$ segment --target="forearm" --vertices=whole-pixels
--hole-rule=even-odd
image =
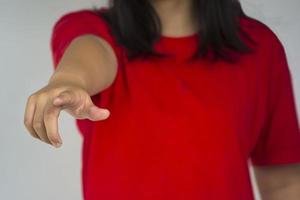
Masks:
[[[90,89],[84,77],[75,71],[74,70],[70,73],[65,72],[67,71],[61,70],[63,71],[55,71],[50,78],[48,82],[48,84],[55,85],[60,85],[64,84],[69,85],[67,84],[75,85],[87,91],[91,92],[91,87]]]
[[[272,190],[266,191],[261,191],[261,199],[264,200],[299,200],[300,198],[300,181],[295,182],[287,183],[286,185],[282,185],[279,187]]]
[[[116,61],[112,51],[107,44],[98,38],[92,35],[86,35],[77,38],[73,40],[69,46],[65,51],[55,71],[49,80],[49,83],[53,84],[60,83],[70,83],[75,84],[85,89],[91,96],[103,90],[109,86],[112,82],[115,76],[116,70]]]
[[[260,193],[263,200],[300,200],[300,164],[287,164],[285,165],[279,165],[260,167],[256,166],[254,169],[255,175]]]

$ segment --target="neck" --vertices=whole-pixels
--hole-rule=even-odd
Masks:
[[[176,37],[190,35],[198,31],[198,26],[192,11],[192,1],[194,0],[165,0],[163,1],[159,0],[152,0],[151,2],[160,19],[162,27],[162,32],[161,34],[165,36]]]

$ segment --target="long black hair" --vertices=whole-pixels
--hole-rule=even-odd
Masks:
[[[198,48],[191,60],[198,58],[213,58],[212,60],[222,59],[228,61],[235,61],[236,53],[251,53],[251,49],[242,38],[245,38],[252,42],[251,38],[241,29],[239,21],[240,17],[247,17],[243,11],[238,0],[193,0],[193,15],[198,18],[199,30],[199,43]],[[109,8],[104,11],[96,13],[108,22],[114,35],[119,43],[127,49],[127,55],[130,60],[141,56],[165,56],[154,51],[153,47],[153,43],[158,40],[161,34],[161,25],[160,20],[154,8],[148,0],[110,0],[109,4]]]

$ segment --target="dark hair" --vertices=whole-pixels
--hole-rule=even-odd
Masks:
[[[253,42],[249,36],[241,29],[239,21],[240,17],[247,17],[243,11],[238,0],[194,0],[193,11],[198,20],[199,28],[199,42],[198,49],[192,58],[213,58],[213,60],[222,59],[228,61],[235,61],[237,53],[245,53],[252,52],[250,48],[241,37],[245,38]],[[133,59],[140,56],[165,56],[153,50],[153,43],[159,39],[161,32],[161,24],[158,16],[151,4],[148,0],[111,0],[110,3],[109,9],[96,13],[104,19],[110,26],[113,34],[121,45],[126,48],[128,58]],[[96,12],[98,8],[94,8]]]

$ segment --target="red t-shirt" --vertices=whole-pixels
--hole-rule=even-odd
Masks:
[[[161,59],[138,59],[134,61],[128,61],[124,49],[117,43],[105,21],[86,8],[67,13],[58,20],[54,26],[51,41],[51,48],[55,68],[69,43],[77,36],[85,34],[94,34],[100,36],[110,43],[118,58],[118,69],[116,79],[110,87],[92,97],[93,102],[99,107],[108,108],[111,112],[110,117],[103,121],[76,120],[79,130],[83,137],[82,169],[83,192],[85,200],[195,200],[204,199],[253,200],[253,193],[249,176],[248,159],[255,165],[264,165],[283,164],[300,162],[300,135],[291,76],[283,46],[273,32],[265,25],[255,20],[241,19],[240,23],[245,31],[258,43],[255,53],[242,56],[238,64],[233,65],[222,61],[212,64],[199,59],[195,62],[187,63],[187,59],[197,48],[197,34],[177,38],[163,36],[153,47],[158,51],[172,54],[172,57]]]

